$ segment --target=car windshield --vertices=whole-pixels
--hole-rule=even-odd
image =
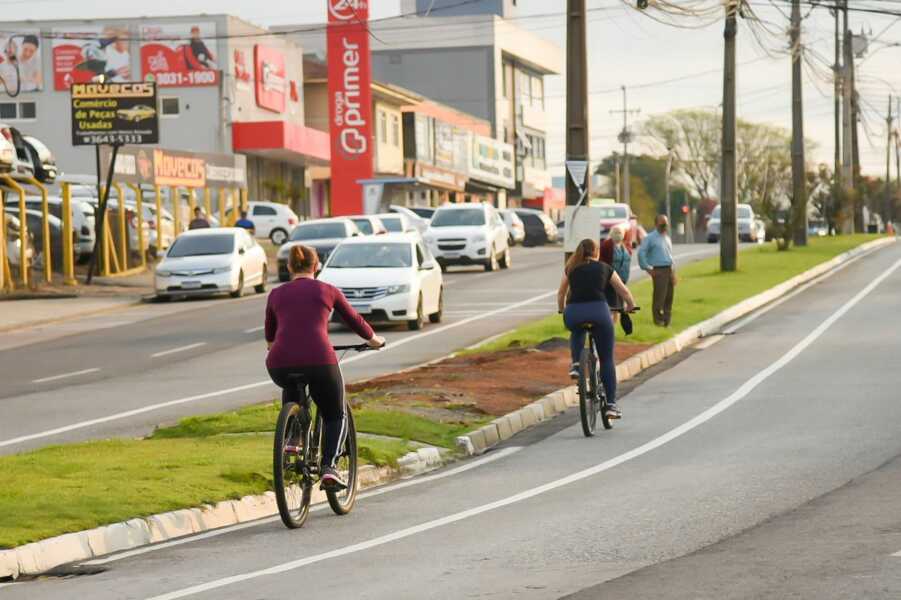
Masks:
[[[738,206],[737,211],[737,218],[742,219],[749,219],[753,216],[750,207],[744,206]]]
[[[410,210],[419,216],[425,219],[431,219],[436,209],[424,207],[410,207]]]
[[[365,244],[346,244],[341,246],[334,252],[328,265],[328,269],[353,268],[407,268],[412,266],[412,254],[410,245],[405,243],[369,243]]]
[[[719,205],[714,208],[714,209],[711,214],[710,217],[711,218],[719,219],[721,214],[721,209]]]
[[[602,219],[628,219],[628,213],[626,208],[621,206],[601,206],[600,209]]]
[[[363,234],[370,235],[373,233],[373,228],[371,222],[367,219],[352,219],[358,228]]]
[[[403,232],[403,223],[401,217],[390,217],[386,216],[384,217],[380,217],[387,231],[392,232]]]
[[[301,225],[294,229],[290,238],[293,241],[298,241],[318,239],[344,238],[348,237],[347,231],[343,222],[332,222],[330,223],[314,223]]]
[[[176,239],[166,256],[170,257],[179,257],[213,255],[229,254],[233,252],[234,248],[235,239],[232,234],[217,234],[213,235],[191,236],[183,236]]]
[[[436,211],[431,222],[431,226],[438,227],[469,226],[481,226],[485,224],[485,212],[481,209],[446,209]]]

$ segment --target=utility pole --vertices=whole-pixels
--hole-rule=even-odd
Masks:
[[[629,144],[632,140],[632,133],[629,129],[628,124],[628,118],[629,114],[636,114],[640,113],[640,109],[628,110],[627,91],[626,86],[621,86],[623,97],[623,109],[618,111],[614,110],[609,111],[611,114],[622,113],[623,117],[623,129],[618,135],[618,139],[623,145],[623,173],[622,177],[623,195],[622,193],[623,202],[631,206],[630,175],[630,165],[628,149]]]
[[[897,192],[901,195],[901,127],[895,131],[895,148]],[[895,219],[895,211],[894,201],[893,201],[890,212],[890,214],[893,224]],[[897,112],[901,120],[901,96],[897,100]]]
[[[619,157],[615,161],[615,195],[616,203],[621,203],[621,163]]]
[[[801,63],[802,48],[801,43],[801,17],[800,0],[792,0],[791,26],[792,74],[792,165],[793,191],[792,201],[793,209],[793,241],[796,246],[807,246],[807,199],[805,179],[805,166],[803,120],[802,76]]]
[[[566,126],[566,161],[589,161],[588,85],[587,78],[586,25],[586,11],[585,0],[567,0],[567,17]],[[566,205],[576,207],[582,200],[583,191],[587,196],[588,190],[588,168],[582,174],[582,181],[576,181],[568,167],[569,174],[566,178]]]
[[[670,180],[673,161],[673,153],[672,148],[667,148],[667,159],[665,171],[665,206],[667,219],[670,224],[672,228],[671,194],[670,187]]]
[[[887,125],[886,167],[885,188],[884,193],[883,222],[887,225],[890,221],[890,214],[892,203],[891,168],[891,150],[893,134],[892,128],[894,119],[892,113],[892,95],[889,93],[888,102],[888,112],[886,121]]]
[[[841,95],[842,91],[841,80],[841,67],[840,11],[837,8],[833,9],[835,24],[835,28],[833,77],[834,81],[834,175],[832,201],[827,204],[827,215],[825,215],[829,234],[833,233],[834,210],[840,205],[838,201],[842,192],[841,135]]]
[[[726,15],[724,31],[725,48],[724,53],[723,104],[722,125],[721,208],[720,270],[729,272],[737,270],[737,250],[738,244],[736,216],[736,177],[737,167],[736,144],[736,44],[738,0],[729,0],[726,6]]]
[[[850,75],[850,70],[853,57],[848,19],[848,9],[847,0],[843,0],[841,9],[843,20],[843,47],[842,92],[842,167],[841,178],[846,195],[853,190],[852,152],[851,119],[852,90]]]

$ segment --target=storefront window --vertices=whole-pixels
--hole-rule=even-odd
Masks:
[[[388,141],[387,136],[387,117],[385,111],[379,109],[378,114],[378,133],[379,139],[382,143],[386,143],[386,145]]]
[[[391,142],[393,146],[400,147],[400,119],[398,115],[392,113],[391,118]]]

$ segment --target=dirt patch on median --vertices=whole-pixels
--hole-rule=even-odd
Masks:
[[[543,343],[536,347],[511,349],[502,351],[456,357],[403,373],[386,375],[363,383],[348,386],[358,403],[376,402],[444,422],[452,415],[476,415],[499,416],[509,413],[569,384],[568,371],[570,362],[567,341],[557,338]],[[647,344],[618,343],[616,349],[616,363],[648,348]]]

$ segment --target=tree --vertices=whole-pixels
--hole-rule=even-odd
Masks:
[[[664,155],[669,151],[673,152],[675,173],[691,188],[698,199],[703,200],[717,196],[721,134],[721,126],[718,114],[714,111],[703,109],[681,109],[662,115],[656,115],[649,118],[642,127],[643,133],[653,141],[659,154]]]
[[[630,175],[632,203],[633,209],[643,224],[647,218],[652,225],[654,216],[665,211],[666,169],[666,158],[659,158],[644,154],[640,156],[630,156]],[[595,174],[604,175],[615,179],[616,171],[616,164],[622,160],[620,153],[615,153],[604,158],[595,170]],[[637,195],[636,180],[641,182],[642,192],[648,199],[636,200]],[[676,182],[671,181],[671,193],[684,188]]]

